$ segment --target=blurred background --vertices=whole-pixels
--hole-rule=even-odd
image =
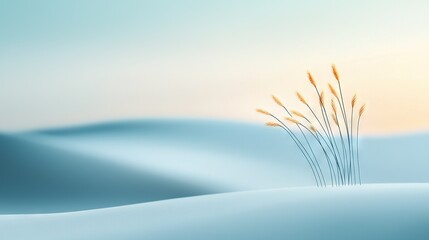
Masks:
[[[131,118],[171,117],[178,118],[211,118],[263,123],[263,118],[254,111],[257,106],[270,110],[275,108],[270,95],[275,94],[289,106],[298,110],[303,109],[294,96],[297,89],[309,98],[314,97],[305,72],[310,70],[321,87],[334,80],[329,66],[335,62],[340,72],[348,99],[357,91],[360,103],[368,102],[368,110],[362,129],[366,134],[386,134],[429,130],[429,75],[426,71],[429,60],[429,1],[366,0],[362,1],[252,1],[246,0],[224,1],[87,1],[83,0],[65,1],[0,1],[0,130],[10,131]]]

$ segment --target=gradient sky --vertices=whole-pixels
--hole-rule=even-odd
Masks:
[[[12,130],[59,126],[117,119],[152,117],[198,117],[261,122],[265,119],[254,112],[255,106],[272,110],[276,108],[269,97],[273,92],[293,108],[300,110],[302,106],[295,99],[294,90],[301,90],[307,97],[311,94],[305,71],[310,70],[321,85],[333,80],[329,65],[334,62],[340,71],[348,98],[356,90],[361,99],[368,103],[368,110],[362,130],[368,133],[391,133],[429,129],[429,75],[426,70],[429,63],[429,1],[371,1],[237,1],[89,1],[85,0],[63,1],[0,1],[0,130]]]

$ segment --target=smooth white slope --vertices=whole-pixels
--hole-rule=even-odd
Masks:
[[[40,213],[70,211],[116,206],[181,197],[199,195],[227,191],[225,187],[219,188],[208,183],[189,181],[173,174],[165,174],[144,169],[136,169],[131,166],[110,161],[105,157],[94,156],[80,152],[67,150],[49,145],[39,141],[13,136],[0,135],[0,214],[9,213]]]
[[[17,134],[12,136],[0,136],[0,184],[0,213],[39,213],[80,210],[213,193],[285,187],[308,186],[315,185],[310,170],[293,142],[281,130],[257,125],[234,122],[199,120],[155,120],[125,121],[99,124],[62,129]],[[429,140],[429,135],[422,135],[370,138],[363,138],[361,159],[362,175],[364,183],[419,182],[429,182],[429,158],[426,144]],[[320,150],[315,153],[322,157]]]
[[[280,129],[270,128],[260,125],[246,123],[210,120],[192,120],[154,119],[152,120],[128,121],[91,125],[72,128],[44,131],[40,137],[44,137],[52,142],[68,148],[100,156],[111,157],[122,163],[153,170],[168,173],[181,174],[197,180],[204,180],[221,185],[227,185],[236,189],[245,190],[293,186],[310,186],[315,184],[307,164],[296,146],[286,133]],[[429,141],[429,133],[371,137],[362,136],[360,143],[362,178],[365,183],[376,183],[429,182],[429,153],[426,146]],[[326,167],[323,152],[316,147],[315,151],[321,162],[322,167]]]
[[[77,239],[81,240],[138,239],[235,239],[312,239],[316,240],[325,239],[375,240],[384,239],[426,239],[429,235],[429,204],[429,184],[388,184],[383,185],[369,185],[357,187],[331,188],[326,189],[308,188],[282,189],[210,195],[170,200],[112,208],[70,213],[31,215],[20,215],[0,216],[0,231],[2,239],[65,240]]]

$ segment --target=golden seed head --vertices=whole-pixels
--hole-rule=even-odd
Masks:
[[[335,114],[332,113],[332,117],[334,122],[337,126],[339,125],[338,122],[338,120]]]
[[[323,90],[320,94],[319,100],[321,105],[324,105],[324,94]]]
[[[362,105],[359,111],[359,117],[362,116],[363,112],[364,113],[366,106],[366,104],[365,104],[363,105]]]
[[[311,130],[316,133],[317,131],[317,130],[312,124],[310,127],[310,131]]]
[[[312,75],[308,70],[307,72],[308,78],[311,84],[316,88],[317,88],[316,85],[315,81]]]
[[[296,94],[299,100],[306,105],[308,105],[307,102],[303,96],[298,92],[296,92]]]
[[[285,117],[286,120],[296,124],[300,124],[301,123],[297,120],[293,118],[289,117]]]
[[[291,113],[296,116],[303,118],[306,117],[301,113],[297,111],[293,110],[292,110]]]
[[[280,105],[278,106],[284,107],[283,103],[275,96],[273,94],[272,97],[276,104]]]
[[[330,84],[328,84],[330,90],[333,96],[334,95],[338,100],[338,97],[339,99],[338,94],[334,87]]]
[[[264,125],[271,127],[280,127],[281,125],[277,123],[273,122],[268,122]]]
[[[351,102],[352,108],[355,106],[357,98],[357,97],[356,93],[353,97]]]
[[[336,105],[333,98],[332,100],[331,98],[331,105],[332,109],[335,114],[337,113],[337,109]]]
[[[336,80],[339,81],[340,81],[339,75],[335,65],[333,63],[332,65],[332,70]]]
[[[262,114],[267,115],[272,115],[270,113],[262,109],[256,109],[256,111]]]

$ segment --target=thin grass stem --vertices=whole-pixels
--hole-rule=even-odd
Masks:
[[[288,133],[300,150],[306,159],[311,168],[313,174],[316,182],[317,186],[320,186],[321,185],[321,181],[319,181],[320,176],[319,175],[319,174],[315,172],[315,165],[314,163],[309,156],[310,156],[300,141],[289,127],[282,121],[274,115],[272,114],[270,114],[270,116],[277,120],[282,126],[281,127]]]

